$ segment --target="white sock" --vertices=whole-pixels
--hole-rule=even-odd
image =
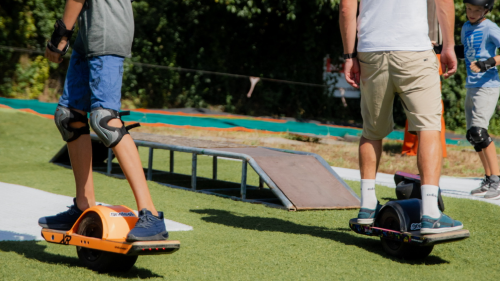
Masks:
[[[378,202],[376,197],[375,188],[375,180],[373,179],[361,179],[361,208],[374,209],[376,208]]]
[[[439,218],[441,213],[438,206],[438,194],[439,188],[438,186],[430,185],[422,185],[421,187],[422,199],[422,214],[426,216],[428,216],[435,219]]]

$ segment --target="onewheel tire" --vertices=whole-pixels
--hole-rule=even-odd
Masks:
[[[415,245],[407,243],[381,238],[381,240],[384,251],[390,255],[395,256],[400,258],[411,259],[422,259],[426,257],[430,254],[433,249],[433,246],[423,246]],[[381,215],[380,213],[380,227],[387,229],[400,231],[400,221],[398,216],[394,209],[390,208],[386,208]]]
[[[138,257],[139,256],[129,256],[92,249],[81,247],[77,247],[77,253],[80,260],[87,268],[100,272],[119,271],[125,272],[129,270],[135,263]],[[102,239],[103,227],[101,219],[98,214],[89,211],[85,216],[79,225],[77,233],[84,236]]]

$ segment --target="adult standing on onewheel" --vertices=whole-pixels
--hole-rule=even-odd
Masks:
[[[134,30],[134,21],[131,0],[115,0],[111,1],[93,0],[67,0],[62,20],[58,20],[54,26],[55,30],[47,46],[45,54],[50,61],[58,63],[62,62],[62,57],[67,51],[75,23],[78,19],[79,30],[70,61],[63,92],[56,110],[54,120],[68,147],[70,157],[76,183],[76,197],[70,209],[54,216],[40,218],[39,223],[44,228],[66,230],[70,229],[85,209],[95,205],[95,200],[92,173],[92,150],[87,113],[90,112],[90,122],[93,129],[105,145],[112,148],[133,191],[139,211],[139,219],[135,227],[127,236],[127,241],[163,240],[168,237],[162,212],[157,212],[152,201],[136,146],[120,118],[122,74],[124,57],[130,57]]]
[[[347,82],[354,87],[361,87],[361,109],[363,120],[363,132],[359,147],[359,160],[361,176],[361,208],[358,215],[358,224],[371,224],[380,208],[375,192],[375,179],[382,151],[382,141],[393,129],[393,103],[395,95],[399,95],[409,123],[409,131],[417,134],[420,141],[417,160],[422,183],[422,214],[421,233],[425,234],[446,232],[461,229],[463,224],[441,213],[437,205],[442,156],[440,139],[441,123],[441,95],[438,62],[428,35],[427,10],[427,0],[361,0],[358,20],[356,20],[358,0],[340,0],[340,26],[343,40],[345,64],[344,73]],[[436,0],[438,19],[443,35],[443,50],[441,54],[441,62],[445,79],[455,73],[457,64],[454,48],[453,30],[455,13],[453,0]],[[355,49],[356,31],[358,39],[357,53]]]

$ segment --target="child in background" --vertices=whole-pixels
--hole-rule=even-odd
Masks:
[[[463,25],[461,33],[461,40],[464,47],[464,54],[467,72],[466,88],[467,92],[465,103],[465,108],[467,128],[467,139],[474,147],[480,158],[485,171],[485,177],[479,187],[471,191],[471,195],[478,196],[483,196],[488,199],[500,199],[500,174],[495,145],[488,133],[489,122],[494,113],[500,93],[500,81],[498,71],[495,65],[500,64],[500,56],[496,56],[496,51],[500,44],[500,29],[496,24],[485,18],[486,14],[493,8],[494,0],[464,0],[468,21]]]

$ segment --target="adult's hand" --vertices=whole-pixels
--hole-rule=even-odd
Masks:
[[[50,61],[56,63],[61,63],[63,60],[61,54],[51,51],[47,46],[45,52],[45,57]],[[62,51],[63,51],[65,47],[67,44],[67,38],[65,37],[64,36],[58,45],[58,49]]]
[[[359,63],[356,57],[351,59],[346,59],[344,66],[344,73],[345,79],[348,83],[349,84],[355,88],[359,88],[360,80],[360,70]]]
[[[445,79],[446,79],[452,76],[456,72],[457,68],[457,60],[456,55],[454,49],[454,47],[450,48],[443,48],[442,52],[441,53],[441,60],[440,58],[441,64],[442,72]]]

